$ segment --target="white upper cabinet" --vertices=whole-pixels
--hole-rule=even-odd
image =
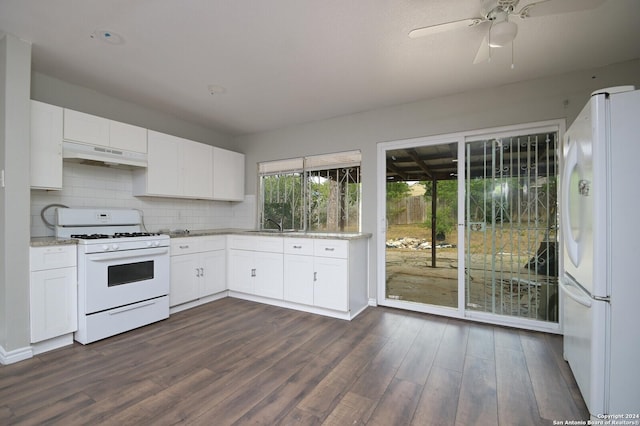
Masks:
[[[68,109],[64,109],[64,139],[70,141],[88,144],[90,145],[107,147],[130,151],[145,153],[147,152],[147,129],[76,111]]]
[[[244,185],[245,163],[245,158],[244,154],[239,153],[215,147],[213,149],[213,198],[217,200],[240,201],[244,200]]]
[[[133,195],[172,196],[180,196],[182,192],[180,182],[179,152],[180,142],[179,138],[153,131],[148,131],[148,157],[147,155],[148,167],[144,170],[135,170],[133,174]]]
[[[63,136],[63,108],[31,100],[31,133],[30,137],[31,149],[31,187],[37,189],[62,190],[63,174],[62,144]]]
[[[207,145],[181,138],[149,130],[148,135],[148,167],[143,170],[135,170],[133,174],[133,194],[138,196],[143,195],[168,197],[189,198],[212,199],[212,175],[212,147]]]
[[[110,147],[125,150],[143,153],[147,153],[147,129],[137,126],[111,120],[109,121],[110,143]]]
[[[148,156],[147,155],[148,167],[143,170],[134,170],[133,193],[137,196],[152,196],[186,198],[233,201],[240,201],[244,199],[244,180],[245,158],[244,154],[218,148],[205,144],[174,136],[149,130],[147,142]]]
[[[64,109],[64,139],[66,140],[84,143],[92,145],[109,147],[109,120],[105,118],[100,117],[68,109]]]
[[[181,170],[182,186],[182,192],[185,197],[211,199],[213,196],[213,181],[212,146],[184,139],[180,142],[179,159],[179,166]]]

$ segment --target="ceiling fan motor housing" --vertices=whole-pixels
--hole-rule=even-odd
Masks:
[[[519,2],[519,0],[480,0],[481,6],[481,11],[484,17],[491,20],[494,19],[495,15],[501,12],[511,13],[515,8]]]

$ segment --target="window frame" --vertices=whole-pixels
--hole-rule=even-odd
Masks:
[[[311,229],[310,220],[311,201],[309,191],[310,183],[313,177],[321,176],[321,172],[326,171],[328,177],[333,170],[357,169],[348,171],[347,180],[355,176],[355,181],[345,183],[346,185],[357,184],[357,191],[355,198],[357,209],[357,232],[361,232],[362,211],[361,154],[360,150],[350,151],[262,162],[258,163],[258,185],[257,228],[264,231],[267,219],[276,220],[265,216],[265,178],[269,176],[284,176],[288,175],[301,177],[301,189],[300,216],[302,220],[302,227],[296,230],[307,232],[336,232],[340,233],[355,232],[351,230],[331,229],[321,230]],[[279,225],[285,229],[284,217],[282,214],[279,219]],[[340,176],[340,172],[335,172],[336,176]],[[325,228],[328,222],[325,218]],[[343,225],[345,222],[337,221]]]

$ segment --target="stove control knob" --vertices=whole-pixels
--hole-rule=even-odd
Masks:
[[[109,250],[109,246],[105,244],[101,246],[103,247],[101,248],[105,251],[108,251]]]
[[[159,241],[154,241],[153,244],[154,247],[159,247],[160,244]]]
[[[112,250],[118,250],[119,246],[116,244],[112,244],[111,247]]]
[[[152,242],[148,241],[146,243],[147,248],[148,247],[152,247]]]

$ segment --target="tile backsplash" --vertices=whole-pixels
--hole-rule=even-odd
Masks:
[[[63,191],[53,191],[31,190],[31,237],[52,236],[55,232],[46,226],[41,216],[42,209],[51,204],[61,204],[75,208],[128,208],[142,210],[146,229],[150,232],[167,229],[171,230],[182,229],[196,230],[224,228],[251,228],[255,226],[256,203],[254,195],[248,195],[243,202],[233,202],[132,196],[132,174],[131,170],[85,165],[65,162],[63,173]],[[54,208],[49,208],[45,213],[45,219],[52,224],[54,220]]]

